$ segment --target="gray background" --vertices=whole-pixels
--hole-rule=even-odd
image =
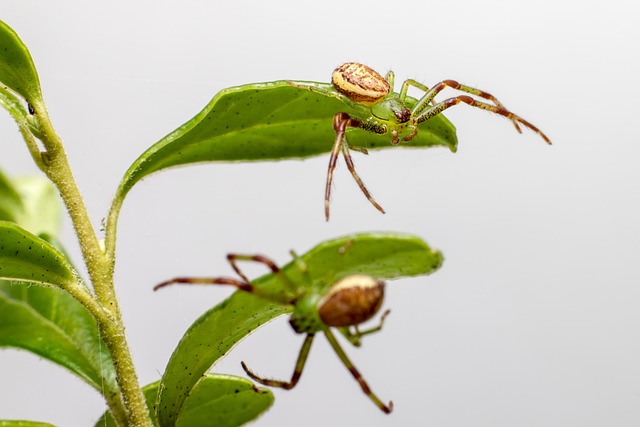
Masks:
[[[342,163],[337,171],[330,224],[324,222],[322,206],[327,157],[277,163],[224,165],[210,164],[172,170],[148,178],[132,190],[123,208],[118,237],[117,286],[142,384],[157,380],[182,333],[199,314],[232,292],[225,288],[175,289],[153,294],[152,285],[175,275],[231,275],[223,257],[226,252],[262,252],[284,264],[292,247],[302,253],[324,239],[357,231],[384,230],[414,232],[445,253],[446,263],[436,275],[391,283],[385,307],[393,308],[384,331],[348,352],[382,400],[394,399],[396,411],[388,417],[377,411],[322,338],[317,340],[299,386],[291,392],[276,391],[276,404],[256,425],[497,426],[640,426],[640,371],[638,258],[639,213],[638,62],[638,14],[631,1],[587,2],[538,1],[354,2],[327,0],[313,4],[289,1],[175,1],[90,2],[82,1],[3,1],[0,16],[19,33],[34,57],[53,121],[63,139],[95,225],[99,226],[122,174],[141,152],[198,112],[220,88],[247,83],[283,79],[327,81],[334,67],[348,60],[364,62],[383,73],[393,68],[398,82],[411,77],[430,85],[447,77],[490,91],[514,111],[541,127],[556,143],[549,148],[531,131],[519,136],[505,119],[461,105],[446,114],[458,127],[459,152],[455,155],[444,149],[414,151],[399,149],[354,156],[361,176],[388,213],[379,215],[361,194]],[[28,353],[3,349],[0,353],[0,418],[37,419],[67,426],[90,426],[104,408],[99,394],[63,370]],[[217,371],[241,374],[240,359],[263,375],[288,378],[303,337],[294,335],[283,317],[253,334],[216,367]],[[8,114],[0,114],[1,166],[11,174],[37,173]],[[64,221],[65,239],[76,261],[80,257],[68,219]]]

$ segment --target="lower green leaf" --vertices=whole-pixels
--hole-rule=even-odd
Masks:
[[[118,389],[115,379],[115,370],[106,348],[100,337],[95,320],[83,306],[67,293],[57,289],[21,284],[15,286],[0,280],[0,347],[12,347],[27,350],[66,368],[80,377],[107,397],[117,395]]]
[[[160,426],[167,427],[176,425],[179,414],[194,387],[217,360],[223,356],[248,334],[273,319],[291,310],[289,308],[277,305],[243,292],[236,292],[229,298],[203,314],[189,329],[178,345],[173,354],[162,379],[162,391],[158,397],[158,415]]]
[[[186,400],[175,425],[179,427],[206,427],[210,426],[223,427],[231,427],[240,426],[256,418],[270,407],[274,400],[272,392],[268,389],[258,388],[249,380],[239,377],[222,374],[211,374],[204,376]],[[154,407],[160,382],[157,382],[142,388],[153,419],[156,423]],[[94,427],[116,427],[115,421],[107,411],[100,419]]]

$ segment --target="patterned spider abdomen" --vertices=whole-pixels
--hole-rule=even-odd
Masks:
[[[319,317],[325,325],[333,327],[346,327],[360,324],[373,317],[379,310],[383,302],[385,282],[378,280],[366,275],[352,275],[343,278],[330,287],[328,292],[317,304]]]
[[[332,75],[332,83],[336,90],[347,97],[352,101],[366,105],[373,105],[388,95],[391,89],[387,80],[373,69],[365,65],[353,62],[348,62],[336,68]]]

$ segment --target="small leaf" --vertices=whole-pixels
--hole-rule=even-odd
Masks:
[[[177,427],[205,427],[214,425],[218,427],[232,427],[242,425],[254,419],[269,408],[272,404],[274,399],[272,392],[265,388],[258,388],[250,381],[246,379],[229,375],[216,374],[218,375],[208,375],[201,380],[186,401],[178,417]]]
[[[25,209],[20,195],[12,182],[0,170],[0,220],[13,222],[17,222],[18,218],[23,217],[25,213]]]
[[[23,127],[27,130],[28,126],[27,118],[29,114],[23,104],[23,101],[0,82],[0,106],[6,109],[17,122],[19,126]]]
[[[292,86],[286,81],[251,84],[221,90],[200,113],[151,147],[137,159],[124,176],[116,197],[121,200],[134,184],[149,174],[174,166],[201,162],[222,161],[226,162],[300,159],[330,152],[335,138],[332,122],[335,113],[343,111],[349,113],[353,111],[338,99]],[[441,114],[422,123],[416,137],[401,146],[414,147],[445,146],[455,151],[457,142],[454,126]],[[351,145],[372,149],[391,148],[390,135],[378,135],[350,128],[348,136]],[[317,85],[332,91],[331,85],[319,83]]]
[[[7,87],[24,98],[28,102],[33,105],[42,101],[42,96],[38,76],[30,54],[27,48],[15,32],[5,23],[0,20],[0,83]]]
[[[27,350],[62,366],[74,373],[105,395],[116,393],[118,389],[115,380],[115,371],[106,347],[100,338],[95,320],[82,305],[67,293],[57,289],[23,285],[12,285],[7,282],[0,281],[0,347],[13,347]]]
[[[0,420],[0,427],[56,427],[53,425],[48,423],[31,421],[19,420]]]
[[[242,339],[257,328],[278,316],[291,311],[291,307],[278,305],[238,290],[230,297],[205,313],[188,329],[172,355],[162,379],[162,391],[159,396],[158,415],[161,426],[173,426],[185,400],[198,380],[218,360]],[[307,265],[314,286],[328,286],[346,275],[360,273],[383,279],[429,274],[439,268],[443,261],[442,253],[433,250],[423,241],[415,236],[391,233],[367,233],[347,236],[322,243],[300,257]],[[282,289],[283,285],[270,273],[253,281],[252,285],[271,289]],[[303,280],[302,273],[292,261],[281,269],[294,283]]]
[[[36,176],[29,176],[11,179],[7,177],[0,170],[0,220],[13,222],[32,233],[38,235],[47,235],[54,239],[59,235],[61,220],[61,209],[60,196],[53,184],[47,179]]]
[[[223,427],[233,427],[242,425],[256,418],[273,404],[274,397],[270,390],[256,387],[252,382],[246,379],[229,375],[219,374],[209,374],[202,378],[186,401],[176,423],[176,427],[206,427],[210,426]],[[155,413],[154,404],[156,400],[159,381],[142,388],[153,419]],[[117,427],[111,416],[107,411],[95,425],[95,427]]]
[[[0,221],[0,279],[59,287],[64,289],[70,286],[75,286],[78,280],[72,267],[63,254],[46,241],[32,234],[15,224],[5,221]]]
[[[60,232],[61,218],[61,207],[60,196],[54,185],[47,179],[35,176],[26,176],[13,179],[14,184],[17,191],[21,196],[24,208],[24,215],[16,222],[22,227],[37,235],[47,235],[53,237],[58,237]]]

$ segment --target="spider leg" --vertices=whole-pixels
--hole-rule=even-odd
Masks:
[[[300,378],[313,342],[314,334],[310,332],[306,337],[299,354],[292,377],[289,381],[283,381],[263,378],[256,375],[248,368],[244,362],[241,362],[242,367],[249,377],[262,384],[267,386],[283,388],[290,391],[298,382]]]
[[[501,105],[492,105],[475,99],[466,95],[460,95],[455,97],[449,98],[434,105],[428,108],[412,119],[416,125],[425,121],[439,114],[449,108],[462,102],[474,107],[486,110],[503,116],[509,118],[512,122],[520,124],[537,133],[546,143],[551,144],[550,139],[538,128],[529,122],[517,115],[507,110]]]
[[[290,253],[296,266],[303,276],[304,280],[309,289],[312,285],[312,281],[309,272],[308,266],[304,260],[293,250],[291,250]]]
[[[154,286],[153,290],[156,291],[167,286],[175,284],[200,285],[228,285],[236,287],[238,289],[265,299],[271,301],[282,304],[292,304],[292,298],[284,293],[271,291],[261,288],[256,287],[247,282],[231,278],[223,277],[177,277]]]
[[[330,215],[330,198],[333,175],[337,162],[338,155],[343,141],[346,127],[350,119],[347,113],[337,113],[334,117],[333,122],[333,126],[336,133],[336,138],[330,155],[325,190],[325,217],[328,222]]]
[[[348,169],[351,173],[356,182],[361,190],[373,206],[377,209],[384,214],[385,212],[383,208],[376,202],[370,193],[357,173],[351,156],[349,152],[349,148],[347,144],[342,144],[342,151],[344,159]]]
[[[461,84],[454,80],[445,80],[438,83],[430,90],[423,97],[414,107],[412,113],[415,115],[420,115],[422,111],[426,108],[428,104],[436,95],[447,87],[448,87],[478,96],[491,101],[498,107],[503,110],[507,111],[503,104],[495,97],[491,94],[482,90]],[[516,129],[520,134],[522,131],[518,121],[513,118],[510,118]]]
[[[227,260],[233,269],[245,282],[249,283],[250,281],[244,274],[237,265],[237,261],[251,261],[263,264],[267,266],[280,281],[292,291],[296,292],[297,288],[280,270],[276,263],[267,257],[260,255],[252,255],[229,253],[227,256]]]
[[[334,336],[329,329],[324,331],[329,342],[340,359],[360,385],[361,388],[366,395],[384,412],[388,414],[392,412],[393,408],[393,402],[391,402],[387,405],[382,402],[371,390],[367,383],[360,373],[350,360],[342,349]]]
[[[386,74],[385,79],[389,84],[391,92],[394,88],[395,75],[393,71],[391,70]]]
[[[338,92],[333,86],[329,84],[325,84],[306,82],[290,81],[286,81],[287,84],[291,86],[296,88],[308,90],[312,92],[337,99],[349,106],[356,109],[361,105],[351,100],[346,96]]]
[[[229,285],[250,293],[255,293],[256,288],[247,282],[231,278],[221,277],[216,277],[212,278],[206,277],[175,277],[175,278],[168,280],[154,286],[153,290],[156,291],[167,286],[175,284],[204,285]]]
[[[400,98],[403,103],[406,99],[407,94],[409,86],[413,86],[424,91],[425,93],[429,91],[430,89],[425,85],[415,80],[411,79],[408,79],[403,82],[400,93]]]
[[[363,330],[364,331],[359,330],[358,325],[354,325],[354,331],[352,332],[350,327],[339,328],[339,330],[348,341],[353,345],[360,348],[363,336],[378,332],[383,328],[384,322],[386,318],[389,314],[391,310],[386,310],[381,316],[378,325],[369,329]]]
[[[259,255],[250,255],[228,254],[227,258],[233,269],[243,280],[224,277],[177,277],[163,282],[153,287],[153,291],[175,284],[202,285],[226,285],[233,286],[240,290],[247,292],[271,301],[283,304],[292,304],[294,297],[283,292],[272,291],[253,286],[250,281],[242,272],[236,264],[236,260],[248,260],[258,262],[267,265],[278,279],[295,293],[295,285],[283,274],[275,263],[266,257]]]
[[[349,152],[349,148],[345,134],[347,127],[363,128],[363,129],[378,133],[382,133],[382,128],[377,128],[365,129],[365,123],[358,119],[353,118],[346,113],[335,113],[333,121],[333,126],[336,133],[336,138],[330,156],[325,189],[325,217],[328,222],[330,215],[329,211],[331,188],[333,175],[337,162],[339,151],[342,151],[346,163],[348,168],[361,190],[372,204],[381,212],[385,213],[381,206],[377,204],[367,189],[355,170],[354,164]]]

